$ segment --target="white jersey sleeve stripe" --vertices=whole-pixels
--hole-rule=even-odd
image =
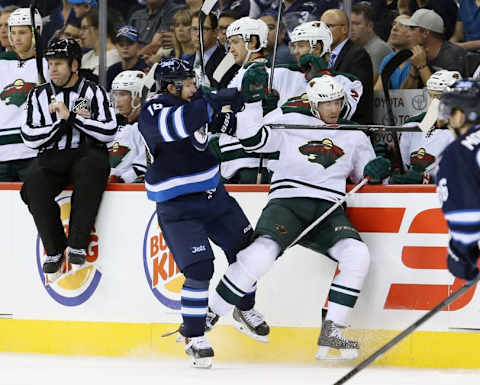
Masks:
[[[163,108],[161,111],[158,119],[159,119],[158,125],[160,130],[160,133],[162,137],[165,142],[170,142],[174,141],[174,139],[170,134],[168,128],[167,122],[167,118],[168,114],[171,109],[171,107],[166,107],[168,108]]]
[[[183,106],[179,108],[174,112],[174,120],[175,130],[178,136],[183,139],[189,136],[185,128],[184,118],[183,117],[184,112],[184,108]]]

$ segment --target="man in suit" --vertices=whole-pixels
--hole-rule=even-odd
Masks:
[[[356,111],[352,118],[352,120],[362,124],[373,124],[373,70],[371,58],[365,49],[355,44],[348,38],[349,32],[349,21],[344,11],[336,9],[330,9],[323,13],[321,20],[328,26],[331,31],[333,36],[332,49],[330,56],[329,68],[334,71],[347,73],[355,75],[362,83],[363,87],[363,93],[361,97]]]
[[[224,47],[217,43],[218,28],[218,20],[216,16],[211,13],[206,17],[203,27],[203,31],[204,53],[203,57],[205,70],[206,79],[202,79],[202,84],[216,88],[225,88],[230,82],[239,68],[240,67],[235,65],[228,70],[219,82],[213,78],[213,74],[225,56],[226,52]],[[193,43],[196,49],[196,54],[192,63],[194,70],[199,74],[201,70],[199,33],[199,13],[195,13],[192,18],[192,23],[191,30]]]

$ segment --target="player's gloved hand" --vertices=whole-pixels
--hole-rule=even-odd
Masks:
[[[381,156],[389,159],[389,155],[388,146],[386,142],[382,140],[381,140],[374,145],[374,151],[376,155],[377,156]]]
[[[265,99],[262,100],[263,114],[264,116],[270,112],[277,108],[280,96],[277,90],[272,90],[271,94],[267,92]]]
[[[230,106],[231,110],[235,113],[239,111],[243,108],[244,104],[243,98],[241,93],[235,88],[225,88],[214,92],[204,93],[203,97],[210,105],[214,109],[214,113],[220,113],[223,106]]]
[[[477,265],[479,250],[477,242],[471,244],[466,246],[457,242],[452,239],[449,244],[447,260],[448,270],[456,277],[467,280],[471,280],[476,277],[479,273]]]
[[[108,180],[109,183],[125,183],[125,181],[119,176],[111,174]]]
[[[402,175],[397,173],[393,174],[390,180],[390,184],[431,184],[431,177],[429,173],[424,171],[425,172],[420,172],[415,169],[411,167],[407,172],[407,173]]]
[[[299,65],[301,70],[305,75],[305,77],[309,82],[312,78],[322,76],[322,71],[328,70],[328,63],[322,58],[316,55],[310,54],[306,54],[301,56],[299,60]]]
[[[242,94],[244,99],[246,103],[251,103],[266,99],[267,94],[268,84],[268,75],[263,64],[254,64],[249,66],[247,70],[244,74],[242,81]]]
[[[389,176],[391,169],[391,164],[390,160],[383,157],[379,156],[367,163],[365,167],[363,172],[364,176],[369,178],[369,183],[373,184],[377,184],[382,183],[383,179]]]
[[[234,113],[230,112],[220,112],[214,116],[212,121],[209,125],[209,131],[213,133],[223,133],[232,136],[235,134],[237,123],[236,117]]]

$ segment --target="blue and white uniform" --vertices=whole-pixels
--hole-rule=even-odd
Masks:
[[[448,262],[450,271],[457,276],[461,276],[465,271],[451,270],[459,267],[456,258],[462,260],[469,260],[475,265],[478,258],[478,243],[480,236],[480,124],[472,127],[463,135],[459,137],[446,148],[442,154],[437,175],[437,191],[442,204],[442,209],[450,232],[449,255]],[[473,278],[468,276],[464,278]]]

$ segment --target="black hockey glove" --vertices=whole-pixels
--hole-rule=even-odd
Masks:
[[[390,160],[379,156],[367,163],[364,169],[364,176],[369,178],[369,183],[374,184],[379,184],[387,177],[388,177],[391,171],[391,164]]]
[[[240,92],[235,88],[225,88],[215,92],[210,92],[204,93],[203,97],[206,101],[214,110],[214,114],[221,112],[223,106],[230,106],[231,110],[235,113],[239,111],[243,108],[244,104],[242,96]]]
[[[209,125],[209,131],[213,133],[221,133],[226,134],[232,136],[235,134],[237,123],[236,117],[234,113],[230,112],[220,112],[214,116],[212,121]]]
[[[477,266],[477,262],[479,255],[479,250],[477,242],[475,242],[467,246],[461,244],[453,240],[450,240],[449,244],[447,261],[448,269],[455,277],[467,280],[473,280],[479,273]]]

